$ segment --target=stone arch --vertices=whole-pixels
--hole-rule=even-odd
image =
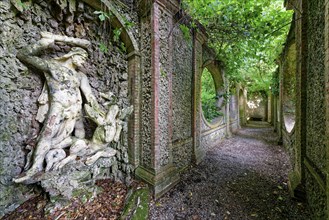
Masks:
[[[102,3],[106,6],[109,11],[113,16],[110,21],[111,21],[111,25],[116,28],[122,28],[122,31],[120,36],[121,40],[125,43],[127,49],[128,55],[128,57],[130,53],[135,53],[139,51],[138,46],[138,44],[135,38],[131,32],[127,29],[125,25],[125,21],[121,15],[115,8],[111,2],[107,0],[101,0],[97,1],[93,0],[83,0],[92,7],[97,10],[101,10],[102,6]]]
[[[283,69],[282,74],[283,79],[282,82],[282,112],[283,124],[287,132],[290,133],[293,131],[295,124],[295,120],[296,98],[296,66],[297,68],[296,61],[296,45],[295,41],[291,41],[287,47],[285,54],[285,60],[282,69]]]
[[[97,1],[93,0],[82,0],[86,3],[92,7],[97,10],[101,10],[103,4],[113,16],[110,20],[111,25],[115,28],[121,28],[122,30],[120,38],[125,45],[127,50],[128,66],[128,94],[130,101],[134,108],[132,115],[129,120],[128,126],[128,150],[129,162],[135,167],[137,167],[139,163],[139,136],[140,132],[139,127],[139,120],[140,108],[139,104],[140,90],[139,84],[140,80],[140,60],[141,62],[139,49],[137,41],[132,33],[125,25],[125,20],[121,15],[115,8],[111,2],[107,0],[101,0]]]
[[[212,77],[214,83],[216,95],[216,107],[217,107],[220,114],[220,115],[213,120],[214,121],[209,121],[207,120],[202,111],[202,119],[203,121],[208,127],[213,128],[218,127],[218,126],[223,124],[224,122],[225,108],[225,92],[224,79],[223,74],[221,70],[220,63],[217,61],[206,61],[203,66],[202,73],[203,75],[203,71],[206,69],[209,71]],[[201,86],[201,92],[202,90],[202,82],[200,82]],[[201,101],[200,104],[201,106]]]

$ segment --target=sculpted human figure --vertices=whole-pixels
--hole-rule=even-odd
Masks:
[[[77,156],[81,157],[83,156],[87,156],[85,163],[86,165],[90,165],[97,161],[101,157],[110,157],[116,155],[116,150],[107,146],[112,142],[118,142],[121,134],[123,121],[127,116],[131,114],[133,110],[132,106],[125,108],[120,111],[118,105],[111,103],[106,114],[100,111],[95,111],[88,103],[83,106],[88,117],[92,120],[98,125],[95,131],[91,140],[81,139],[76,140],[73,144],[70,149],[70,155],[64,159],[59,162],[55,161],[54,169],[56,170],[61,168],[65,165],[75,160]],[[100,93],[102,97],[111,100],[112,95],[114,94],[110,93],[108,95]],[[56,155],[60,155],[62,149],[53,150]]]
[[[32,165],[25,174],[24,176],[13,179],[16,182],[23,182],[30,179],[33,176],[44,169],[44,163],[46,154],[52,149],[61,149],[72,145],[74,137],[72,137],[74,131],[75,137],[80,138],[84,138],[84,132],[83,125],[81,120],[82,116],[82,93],[88,105],[92,108],[98,110],[99,107],[95,97],[93,95],[86,75],[76,69],[84,63],[88,55],[86,51],[80,47],[88,47],[91,43],[87,40],[52,34],[47,32],[41,32],[42,38],[34,44],[26,46],[18,52],[17,56],[19,60],[43,72],[46,79],[46,84],[44,89],[47,93],[42,93],[39,99],[40,104],[43,100],[42,107],[38,113],[39,120],[43,121],[43,127],[38,137],[36,146],[33,150]],[[77,46],[72,48],[70,52],[63,56],[51,59],[43,59],[38,56],[41,52],[50,47],[55,42],[62,42]],[[60,160],[64,157],[63,153],[59,154],[54,153],[54,156],[60,156]]]

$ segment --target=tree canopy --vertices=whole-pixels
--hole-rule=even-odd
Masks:
[[[218,59],[224,63],[227,76],[232,83],[240,83],[244,86],[251,92],[268,91],[271,84],[272,75],[275,71],[277,67],[276,60],[280,54],[288,32],[292,18],[292,12],[286,11],[283,5],[283,0],[183,0],[182,6],[188,14],[205,26],[209,35],[208,44],[215,49]]]

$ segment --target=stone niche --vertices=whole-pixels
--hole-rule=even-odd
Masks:
[[[101,109],[105,112],[110,105],[116,104],[119,109],[124,109],[132,105],[130,83],[128,69],[128,53],[134,50],[127,38],[137,36],[138,26],[131,26],[129,32],[121,26],[122,34],[116,35],[114,30],[119,30],[120,24],[116,15],[121,14],[126,22],[133,23],[138,23],[137,13],[130,11],[128,5],[132,2],[111,4],[107,1],[73,1],[69,0],[59,1],[22,1],[23,5],[13,1],[5,0],[0,2],[0,66],[1,78],[0,89],[1,93],[0,116],[1,125],[0,130],[0,192],[1,196],[0,209],[0,216],[16,208],[20,204],[37,194],[36,185],[17,184],[11,180],[23,173],[28,153],[35,147],[43,124],[36,120],[39,106],[38,101],[46,79],[43,73],[22,63],[16,57],[17,51],[40,40],[40,33],[44,31],[64,36],[88,40],[91,44],[87,49],[89,55],[82,69],[88,79],[92,91]],[[91,165],[86,165],[83,159],[79,157],[59,170],[38,173],[33,179],[53,198],[64,198],[68,199],[83,193],[93,193],[97,190],[92,187],[95,180],[103,178],[112,178],[129,183],[133,168],[128,159],[128,117],[121,121],[122,131],[118,141],[107,144],[116,151],[115,156],[108,158],[101,158]],[[56,44],[39,56],[43,59],[49,59],[67,54],[72,49],[70,44]],[[97,126],[95,122],[87,117],[83,109],[83,122],[85,130],[85,138],[91,140]],[[104,12],[112,15],[111,19],[100,20],[99,15]],[[112,102],[108,106],[109,101],[101,94],[107,94],[113,92]],[[86,102],[84,96],[82,102]]]
[[[229,122],[230,118],[228,110],[230,104],[229,102],[229,98],[227,94],[226,87],[224,79],[224,74],[223,70],[219,61],[214,61],[213,51],[208,48],[204,48],[203,57],[203,71],[199,74],[201,74],[200,80],[201,88],[201,93],[205,86],[205,84],[202,86],[204,74],[210,74],[210,77],[205,77],[210,79],[210,84],[213,84],[214,88],[214,104],[213,108],[217,114],[212,120],[207,120],[203,111],[206,109],[202,109],[202,95],[200,93],[201,99],[200,104],[201,114],[201,145],[203,150],[205,151],[227,135],[229,131],[226,129],[230,127],[225,125]]]
[[[293,130],[295,123],[296,96],[296,46],[295,42],[291,42],[287,48],[287,50],[284,63],[282,68],[283,68],[282,76],[283,78],[283,84],[282,105],[282,109],[284,125],[287,132],[289,133]]]
[[[266,99],[260,94],[252,94],[248,93],[248,98],[246,111],[247,117],[248,120],[263,121],[265,120],[266,115],[266,111],[267,99]]]

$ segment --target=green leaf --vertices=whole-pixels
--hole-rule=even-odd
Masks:
[[[101,21],[105,21],[106,19],[110,19],[110,13],[107,13],[103,11],[94,11],[94,14],[98,15],[98,16],[100,20]]]
[[[105,43],[101,42],[99,45],[99,48],[101,52],[106,53],[108,52],[108,48]]]
[[[118,42],[119,41],[122,30],[122,28],[117,28],[113,30],[113,35],[114,33],[113,38],[114,42]]]

